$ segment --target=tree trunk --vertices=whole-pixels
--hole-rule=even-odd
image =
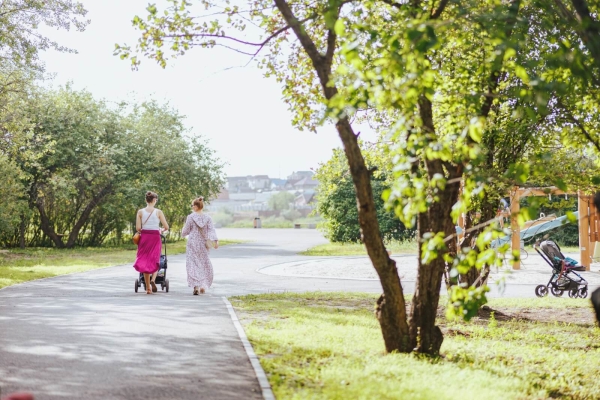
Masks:
[[[344,145],[344,149],[356,191],[360,227],[362,239],[372,263],[378,274],[383,289],[383,293],[377,302],[376,315],[380,324],[387,352],[396,350],[402,352],[411,352],[414,346],[410,343],[405,300],[395,261],[390,258],[381,237],[371,185],[371,173],[367,168],[356,137],[348,120],[344,118],[337,123],[336,127]]]
[[[412,348],[409,338],[409,332],[406,313],[406,307],[402,288],[395,263],[389,256],[385,248],[380,232],[370,178],[372,173],[367,169],[358,143],[357,136],[353,131],[351,124],[346,117],[341,117],[335,125],[342,142],[356,191],[359,222],[362,237],[369,256],[382,284],[383,292],[377,303],[377,317],[380,323],[387,352],[397,351],[404,352],[410,352]],[[336,86],[330,84],[331,68],[336,47],[336,34],[332,29],[328,29],[326,40],[327,47],[325,53],[321,53],[301,22],[297,19],[286,0],[274,0],[276,6],[298,39],[304,50],[310,59],[319,79],[325,98],[330,101],[338,92]]]
[[[411,344],[419,353],[438,354],[443,341],[443,336],[439,327],[435,325],[443,275],[446,265],[442,253],[437,258],[428,264],[424,264],[419,256],[416,287],[412,302],[410,328]],[[455,226],[451,216],[451,209],[458,199],[458,185],[448,185],[443,192],[439,193],[440,201],[431,205],[426,212],[420,214],[418,218],[417,237],[420,243],[426,233],[444,232],[445,237],[449,237],[455,233]]]
[[[94,208],[110,193],[112,189],[112,185],[108,185],[95,195],[85,208],[70,232],[68,240],[65,248],[70,248],[74,247],[78,237],[81,229],[85,224]]]
[[[25,238],[26,224],[25,215],[21,214],[20,218],[19,235],[19,246],[22,250],[26,247]]]
[[[419,256],[416,287],[412,302],[411,318],[409,327],[411,344],[417,352],[432,354],[438,354],[443,340],[442,331],[435,324],[443,274],[446,268],[446,264],[443,256],[444,252],[440,251],[437,258],[428,264],[424,264]],[[437,201],[432,203],[425,212],[419,214],[418,219],[417,235],[418,243],[421,244],[425,234],[443,232],[445,237],[454,242],[455,225],[451,215],[452,208],[457,201],[460,191],[460,185],[458,180],[462,175],[463,170],[462,166],[449,163],[444,163],[440,160],[435,160],[424,159],[429,179],[440,174],[455,182],[442,188],[438,188],[436,193]],[[422,129],[426,135],[435,135],[433,116],[432,103],[426,96],[422,95],[419,100],[418,109],[422,124]],[[455,243],[451,243],[446,250],[456,251]]]
[[[57,248],[64,248],[65,246],[63,242],[61,237],[57,234],[52,226],[50,221],[45,211],[43,200],[42,198],[38,198],[35,204],[39,212],[40,216],[40,222],[41,220],[40,226],[45,235],[50,238]]]

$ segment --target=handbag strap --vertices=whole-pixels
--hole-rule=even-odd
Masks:
[[[142,223],[141,227],[143,230],[143,226],[146,222],[147,224],[147,222],[152,215],[155,210],[154,208],[152,211],[143,223]]]

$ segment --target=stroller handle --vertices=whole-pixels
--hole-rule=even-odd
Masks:
[[[166,236],[162,234],[160,234],[161,240],[161,241],[164,245],[165,251],[165,257],[167,254],[167,245]]]

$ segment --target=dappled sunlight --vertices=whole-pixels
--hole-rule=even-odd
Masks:
[[[32,283],[25,296],[9,288],[0,292],[1,306],[0,330],[12,333],[4,336],[0,344],[0,357],[6,373],[0,375],[0,382],[5,390],[28,389],[49,398],[80,398],[86,393],[93,397],[102,391],[109,398],[130,398],[127,393],[153,393],[150,398],[154,398],[173,384],[183,383],[187,386],[182,398],[196,399],[205,392],[202,382],[210,384],[215,397],[232,398],[253,390],[246,386],[255,379],[234,329],[219,329],[231,326],[231,320],[220,298],[211,296],[192,297],[180,282],[175,283],[169,294],[162,292],[152,296],[133,292],[133,272],[121,268],[123,276],[119,278],[101,271],[94,271],[95,276],[75,275]],[[19,365],[36,365],[35,370],[19,367]],[[104,387],[107,381],[111,382],[111,388]],[[197,385],[188,385],[189,381],[196,381]]]

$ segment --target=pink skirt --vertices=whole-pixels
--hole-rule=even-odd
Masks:
[[[160,233],[158,230],[142,230],[137,252],[137,256],[133,266],[138,272],[145,273],[153,273],[158,271],[159,267],[162,243]]]

